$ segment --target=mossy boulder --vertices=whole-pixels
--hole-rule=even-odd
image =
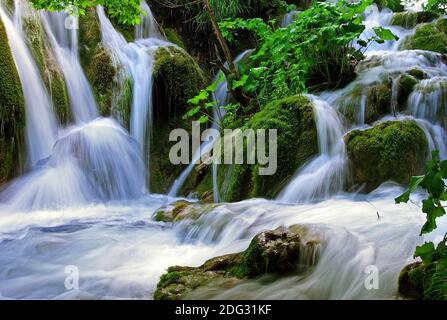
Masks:
[[[293,96],[269,103],[251,117],[244,126],[244,129],[264,130],[277,129],[277,171],[272,175],[259,175],[260,165],[237,164],[231,165],[219,165],[219,187],[222,200],[232,202],[254,197],[274,198],[293,176],[297,169],[319,152],[317,133],[312,102],[306,96]],[[265,138],[268,139],[268,131]]]
[[[281,227],[275,230],[263,232],[254,237],[249,246],[244,252],[226,255],[211,259],[206,262],[201,266],[196,268],[178,266],[169,268],[167,273],[160,278],[154,297],[159,300],[173,300],[194,298],[199,296],[199,291],[221,286],[227,289],[241,283],[246,279],[253,278],[267,274],[274,274],[279,277],[292,274],[298,274],[304,272],[317,264],[319,249],[325,243],[305,227],[296,225],[288,228]],[[307,255],[303,254],[304,250],[312,254]]]
[[[394,12],[400,12],[404,11],[404,6],[401,2],[401,0],[374,0],[374,3],[376,3],[380,9],[387,8],[391,9]]]
[[[186,50],[186,47],[184,39],[182,37],[175,29],[171,28],[166,28],[163,30],[165,34],[167,40],[172,43],[185,50]]]
[[[25,103],[20,80],[10,48],[4,24],[0,18],[0,185],[6,182],[20,172],[21,158],[21,151],[24,140],[23,135],[25,123]]]
[[[180,128],[191,132],[191,121],[183,118],[189,107],[187,101],[198,93],[207,83],[206,78],[202,70],[194,59],[182,49],[177,46],[159,48],[155,55],[155,63],[153,71],[153,134],[151,144],[151,164],[150,168],[151,174],[151,191],[155,192],[166,193],[184,168],[184,166],[174,165],[169,161],[169,153],[172,146],[169,142],[169,135],[172,130]]]
[[[371,124],[381,118],[385,115],[391,113],[392,109],[391,103],[392,97],[391,81],[387,80],[377,84],[373,85],[369,87],[366,91],[365,119],[365,123]]]
[[[176,202],[165,207],[159,209],[154,215],[154,219],[159,222],[171,222],[175,223],[184,220],[196,220],[200,218],[200,217],[209,213],[217,206],[213,204],[193,203],[185,200],[181,200]]]
[[[54,55],[49,42],[45,34],[44,29],[40,21],[39,15],[29,9],[24,10],[23,26],[24,32],[33,56],[43,79],[46,87],[48,91],[57,115],[62,124],[66,124],[70,121],[71,115],[69,99],[64,76]]]
[[[422,25],[416,28],[414,35],[407,37],[401,45],[401,49],[406,50],[415,50],[415,49],[431,51],[440,53],[447,54],[447,34],[445,30],[445,24],[446,19],[440,19],[436,22],[430,23]]]
[[[391,25],[398,26],[408,29],[410,29],[414,27],[418,24],[430,22],[438,18],[440,16],[435,13],[423,11],[424,12],[402,12],[394,13],[390,23]]]
[[[406,106],[408,98],[413,91],[418,81],[414,76],[405,73],[400,76],[396,81],[398,81],[397,90],[397,102],[399,111],[404,110]],[[418,75],[417,72],[416,75]]]
[[[402,270],[399,279],[399,293],[406,298],[420,300],[447,300],[447,259],[444,258],[437,261],[427,264],[419,262],[414,263],[407,266]]]
[[[348,155],[354,184],[364,186],[366,192],[372,191],[385,181],[392,180],[403,184],[408,183],[410,177],[422,173],[428,156],[428,144],[423,130],[413,121],[389,121],[380,124],[372,128],[363,131],[359,130],[352,131],[345,136],[345,142],[347,146]]]

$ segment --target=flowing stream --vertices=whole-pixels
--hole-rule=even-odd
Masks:
[[[21,16],[16,13],[9,14],[0,4],[0,16],[5,25],[26,98],[27,117],[28,155],[31,163],[39,163],[25,175],[10,183],[0,194],[0,299],[70,299],[113,298],[151,299],[160,276],[171,265],[199,266],[209,258],[246,249],[252,238],[261,231],[297,224],[304,225],[323,242],[319,262],[309,274],[278,279],[267,278],[245,281],[230,289],[217,287],[197,293],[199,298],[266,299],[390,299],[397,295],[397,281],[400,270],[411,261],[415,246],[426,240],[440,241],[447,229],[447,218],[440,219],[437,231],[425,237],[418,237],[424,218],[416,204],[423,195],[416,194],[415,204],[395,205],[393,199],[403,191],[402,187],[388,182],[368,195],[342,192],[347,169],[346,148],[343,141],[344,134],[355,128],[368,128],[365,118],[365,92],[353,97],[352,93],[357,87],[365,88],[386,78],[396,79],[399,74],[415,67],[422,69],[428,77],[413,89],[406,110],[400,113],[395,110],[379,121],[414,119],[425,132],[431,149],[438,148],[446,155],[446,132],[435,116],[445,109],[445,86],[437,86],[447,78],[447,68],[440,55],[431,52],[398,50],[401,40],[370,48],[365,61],[359,66],[357,78],[346,88],[309,97],[313,102],[319,141],[320,153],[301,168],[276,200],[253,199],[231,204],[219,204],[213,210],[194,221],[185,220],[174,225],[155,221],[153,217],[156,210],[174,201],[170,196],[147,194],[146,175],[148,162],[146,145],[152,122],[152,71],[156,49],[170,45],[162,36],[148,5],[142,2],[142,8],[147,12],[142,25],[135,30],[136,40],[130,43],[114,28],[101,7],[97,8],[103,41],[133,80],[133,94],[130,134],[113,119],[98,117],[96,103],[79,63],[76,31],[61,30],[64,14],[41,13],[41,18],[58,62],[64,71],[75,123],[63,129],[58,126],[50,100],[26,43],[26,37],[13,17]],[[366,14],[367,28],[365,35],[378,23],[389,24],[391,12],[372,6]],[[354,122],[348,125],[342,115],[343,102],[350,99],[358,104]],[[366,270],[372,266],[379,270],[379,289],[368,290],[365,285]],[[67,275],[74,267],[79,273],[79,288],[67,291],[65,284]],[[227,100],[226,84],[222,84],[215,97],[220,104]],[[190,172],[188,167],[170,195],[175,195]],[[393,31],[402,38],[414,31],[393,26]]]

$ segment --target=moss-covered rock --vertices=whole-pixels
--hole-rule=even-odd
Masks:
[[[395,81],[398,81],[397,90],[398,90],[397,95],[398,110],[404,110],[409,96],[413,91],[418,81],[416,78],[409,74],[403,74]]]
[[[380,9],[387,7],[388,8],[395,12],[401,12],[404,10],[404,6],[401,2],[401,0],[374,0],[374,3],[376,3]]]
[[[315,124],[313,107],[311,102],[306,96],[295,96],[271,102],[250,118],[244,127],[255,130],[262,129],[277,129],[277,170],[275,174],[263,176],[259,174],[260,165],[237,165],[219,165],[219,187],[222,201],[238,201],[253,197],[261,197],[272,198],[276,196],[292,177],[298,168],[319,152],[317,133]]]
[[[381,83],[370,86],[366,91],[365,119],[365,123],[371,124],[379,119],[385,115],[391,113],[391,102],[392,96],[391,81],[387,80]]]
[[[172,43],[176,45],[185,50],[186,50],[186,46],[184,41],[183,39],[178,33],[175,29],[171,28],[165,28],[164,30],[166,37],[167,40]]]
[[[424,11],[422,12],[402,12],[394,13],[390,23],[391,25],[398,26],[408,29],[414,28],[417,24],[430,22],[440,17],[437,14],[429,12]]]
[[[14,61],[9,45],[5,28],[3,23],[0,18],[0,185],[6,182],[20,171],[21,157],[21,151],[23,140],[23,132],[25,124],[25,104],[19,76]]]
[[[228,288],[236,285],[248,278],[253,278],[270,273],[280,276],[304,272],[318,262],[318,254],[320,246],[324,244],[322,240],[310,233],[306,227],[296,225],[288,228],[281,227],[275,230],[263,232],[255,237],[251,242],[247,250],[241,253],[231,254],[211,259],[198,268],[186,267],[172,267],[160,278],[154,298],[160,300],[175,300],[192,298],[196,296],[196,291],[220,286],[224,283],[224,287]],[[305,252],[311,254],[303,254]]]
[[[24,32],[33,56],[44,81],[46,87],[49,93],[58,118],[62,124],[67,124],[70,120],[71,115],[69,99],[64,76],[63,73],[58,64],[51,48],[49,41],[46,36],[38,14],[28,8],[24,9],[23,26]]]
[[[436,22],[430,23],[422,25],[416,28],[415,34],[406,38],[402,44],[400,49],[407,50],[414,50],[416,49],[425,50],[447,54],[447,34],[444,27],[446,19],[440,19]]]
[[[164,47],[157,50],[155,57],[156,58],[153,73],[154,78],[153,93],[153,133],[151,145],[151,164],[150,168],[151,176],[151,191],[163,193],[167,192],[172,184],[182,171],[185,166],[173,165],[169,160],[169,152],[172,145],[168,143],[171,130],[181,128],[191,132],[191,121],[182,118],[188,109],[188,100],[196,95],[206,85],[206,79],[203,72],[197,63],[190,55],[180,48],[174,47]]]
[[[406,298],[421,300],[447,300],[447,258],[442,259],[428,264],[426,264],[419,262],[406,266],[401,272],[399,279],[399,293]]]
[[[207,214],[211,212],[216,206],[215,204],[193,203],[183,200],[181,200],[167,206],[159,209],[154,215],[154,219],[159,222],[171,222],[175,223],[184,220],[197,220],[202,216]]]
[[[120,120],[123,126],[128,127],[129,125],[130,106],[132,97],[132,85],[129,77],[117,59],[115,59],[110,51],[101,42],[101,32],[99,22],[95,9],[89,9],[85,15],[81,16],[79,21],[80,57],[81,63],[87,77],[92,87],[99,109],[101,116],[113,116]]]
[[[362,131],[355,130],[346,135],[345,140],[354,184],[365,185],[365,191],[371,191],[387,180],[392,180],[403,184],[408,182],[411,176],[422,173],[428,156],[428,144],[424,133],[414,121],[390,121],[378,125],[370,129]]]

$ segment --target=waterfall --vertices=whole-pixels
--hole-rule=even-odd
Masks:
[[[147,169],[150,164],[150,142],[152,119],[152,103],[153,71],[155,60],[155,53],[161,47],[173,45],[162,38],[150,9],[145,2],[142,2],[142,9],[146,12],[146,16],[142,17],[142,24],[136,27],[137,41],[128,43],[120,33],[116,31],[100,5],[97,9],[100,22],[102,38],[103,42],[115,56],[131,77],[133,89],[130,125],[130,131],[133,138],[138,142],[142,158],[145,160]],[[148,186],[150,186],[149,176],[148,174]]]
[[[209,142],[207,137],[199,149],[195,151],[191,162],[175,181],[169,192],[169,196],[175,197],[176,196],[196,165],[199,163],[201,158],[211,150],[214,141]],[[218,130],[220,129],[220,121],[225,114],[225,110],[223,107],[228,103],[229,99],[228,83],[224,76],[224,80],[218,83],[216,91],[213,94],[213,99],[215,103],[212,128]],[[219,193],[217,177],[217,172],[218,166],[217,161],[213,161],[212,168],[213,192],[214,201],[215,203],[219,202]],[[234,63],[236,66],[252,52],[252,49],[248,49],[240,54],[234,59]],[[224,74],[220,70],[215,77],[213,81],[218,81],[219,77]],[[225,64],[226,68],[229,65]]]
[[[42,21],[48,36],[61,70],[63,72],[74,117],[77,123],[86,123],[98,117],[97,105],[90,85],[85,75],[80,63],[78,50],[77,17],[61,12],[48,12],[42,11],[41,14]]]
[[[20,79],[25,100],[26,112],[26,131],[27,153],[29,166],[33,166],[40,160],[49,156],[57,137],[58,131],[58,126],[52,104],[38,69],[29,49],[26,44],[24,35],[21,29],[21,15],[17,10],[13,22],[5,11],[2,4],[0,2],[0,16],[5,26],[10,46]]]
[[[325,101],[313,96],[309,96],[314,106],[314,113],[317,130],[320,153],[315,159],[311,160],[300,169],[292,181],[279,195],[278,200],[282,202],[306,202],[318,199],[323,199],[343,189],[345,177],[345,171],[347,160],[345,146],[343,140],[344,129],[336,110]]]
[[[280,26],[284,28],[285,27],[289,26],[291,24],[296,20],[297,16],[301,11],[293,10],[285,14],[281,21],[281,22]]]

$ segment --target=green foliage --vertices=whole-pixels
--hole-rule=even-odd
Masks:
[[[142,11],[140,7],[140,0],[69,0],[65,1],[57,0],[30,0],[36,9],[44,9],[52,11],[57,11],[66,10],[74,14],[84,15],[88,9],[100,5],[104,6],[107,10],[109,15],[121,24],[128,25],[134,25],[140,23]]]
[[[410,201],[410,195],[419,187],[427,191],[428,197],[422,201],[422,210],[426,215],[426,222],[422,228],[421,235],[430,233],[437,228],[436,220],[446,214],[445,209],[442,202],[447,200],[447,190],[444,179],[447,179],[447,160],[441,161],[439,155],[439,151],[433,151],[431,160],[427,163],[425,175],[413,177],[410,182],[408,190],[400,196],[395,199],[397,204]],[[432,241],[416,248],[415,257],[420,257],[424,263],[428,264],[447,257],[447,235],[441,243],[436,248]]]
[[[352,78],[355,64],[363,58],[362,51],[373,41],[381,42],[396,39],[392,32],[381,27],[374,29],[376,35],[367,41],[359,40],[358,44],[362,49],[354,49],[354,42],[364,30],[361,16],[366,7],[371,4],[371,0],[364,0],[356,4],[343,1],[336,3],[326,3],[316,2],[307,10],[299,14],[299,18],[292,24],[285,28],[275,28],[276,21],[265,22],[258,18],[246,20],[241,19],[229,20],[220,23],[223,35],[230,42],[235,40],[235,35],[239,32],[250,32],[254,34],[257,40],[258,46],[250,58],[250,66],[242,71],[241,77],[236,84],[243,88],[245,92],[257,96],[259,105],[263,105],[270,100],[293,95],[306,91],[306,85],[313,85],[321,87],[336,87]]]
[[[447,4],[446,0],[428,0],[426,5],[423,6],[424,11],[437,13],[440,14],[447,14]]]
[[[386,7],[390,9],[395,12],[400,12],[404,10],[404,6],[402,5],[401,0],[374,0],[374,4],[375,2],[379,7],[380,8]]]

